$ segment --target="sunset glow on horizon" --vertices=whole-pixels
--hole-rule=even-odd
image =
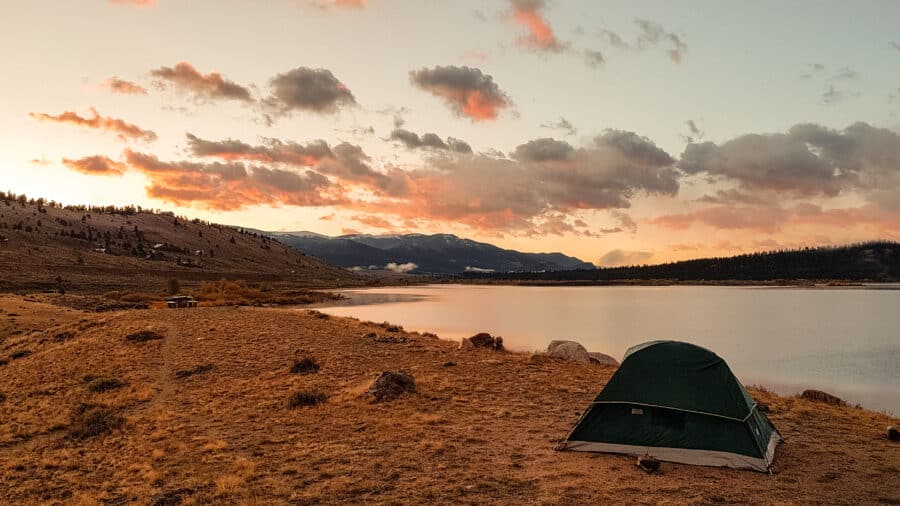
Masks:
[[[900,63],[900,6],[893,2],[765,2],[743,7],[739,18],[723,3],[697,0],[690,9],[668,2],[503,0],[463,2],[274,0],[266,1],[87,0],[63,3],[38,0],[8,6],[1,54],[9,73],[3,103],[0,173],[4,190],[75,204],[134,204],[227,224],[273,231],[312,231],[320,233],[450,233],[524,251],[560,251],[599,265],[655,263],[696,257],[882,239],[900,240]]]

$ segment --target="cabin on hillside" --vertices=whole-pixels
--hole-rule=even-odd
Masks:
[[[179,295],[181,296],[174,296],[165,298],[167,308],[171,309],[178,308],[190,308],[197,307],[198,303],[199,302],[190,296]]]

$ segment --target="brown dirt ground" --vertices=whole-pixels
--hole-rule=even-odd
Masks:
[[[0,406],[0,497],[8,504],[79,504],[185,504],[437,503],[486,504],[687,503],[768,503],[899,504],[900,444],[887,441],[884,427],[898,420],[859,408],[830,406],[751,389],[752,394],[772,407],[770,417],[787,440],[778,450],[773,474],[663,463],[660,475],[648,475],[636,468],[634,457],[554,451],[553,447],[614,371],[610,368],[563,363],[522,354],[456,350],[455,343],[401,331],[408,343],[379,342],[365,334],[394,335],[379,325],[292,309],[210,307],[187,310],[156,310],[86,313],[16,296],[0,296],[0,359],[24,349],[32,353],[0,367],[0,392],[7,396]],[[68,436],[70,412],[85,402],[110,405],[126,418],[125,426],[107,435],[78,440]],[[388,403],[374,404],[360,396],[377,374],[384,370],[405,370],[414,374],[418,392]],[[329,396],[325,404],[288,410],[287,398],[296,391],[321,391]],[[120,379],[126,386],[102,393],[90,393],[85,377]],[[322,368],[317,374],[290,374],[294,359],[314,357]],[[165,339],[138,343],[126,342],[125,335],[148,328],[162,334]],[[177,371],[200,371],[178,379]]]

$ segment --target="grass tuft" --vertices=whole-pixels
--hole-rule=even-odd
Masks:
[[[112,409],[104,405],[92,404],[80,404],[73,412],[70,418],[69,432],[73,437],[81,439],[103,435],[111,432],[122,427],[125,423],[125,419]]]
[[[127,335],[125,339],[130,342],[145,342],[153,340],[160,340],[164,338],[161,334],[148,330],[144,330]]]
[[[308,357],[304,357],[304,358],[294,363],[290,370],[291,373],[296,374],[306,374],[317,373],[320,369],[319,365],[315,359]]]
[[[295,392],[290,395],[288,402],[288,407],[291,409],[316,405],[321,404],[327,401],[327,395],[321,392],[315,391],[304,391],[300,392]]]
[[[113,378],[109,378],[105,379],[101,378],[102,379],[95,379],[91,380],[87,387],[90,392],[97,393],[101,393],[121,388],[121,387],[125,386],[125,383]]]

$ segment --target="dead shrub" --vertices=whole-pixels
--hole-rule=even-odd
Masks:
[[[32,354],[33,353],[29,350],[18,350],[14,352],[9,356],[10,360],[14,360],[26,357]]]
[[[72,437],[82,439],[102,435],[113,431],[122,427],[125,423],[125,419],[115,411],[105,405],[93,404],[80,404],[72,413],[70,419],[69,432]]]
[[[0,404],[4,403],[7,399],[7,395],[4,393],[0,392]]]
[[[320,369],[319,365],[315,359],[309,357],[305,357],[300,360],[295,362],[292,366],[290,372],[294,374],[306,374],[317,373]]]
[[[291,409],[316,405],[321,404],[327,401],[327,395],[321,392],[315,391],[303,391],[292,393],[288,401],[288,407]]]
[[[93,379],[88,385],[88,390],[93,393],[101,393],[121,388],[126,385],[125,383],[113,378],[109,378],[105,379]]]
[[[808,390],[804,390],[799,397],[809,400],[837,406],[847,406],[846,402],[838,397],[823,391],[810,389]]]
[[[416,388],[413,376],[406,372],[397,372],[385,371],[380,374],[365,393],[364,395],[371,398],[375,402],[389,401],[397,398],[405,393],[414,393]]]
[[[130,342],[145,342],[155,340],[160,340],[165,337],[160,334],[150,330],[143,330],[128,335],[124,338]]]

